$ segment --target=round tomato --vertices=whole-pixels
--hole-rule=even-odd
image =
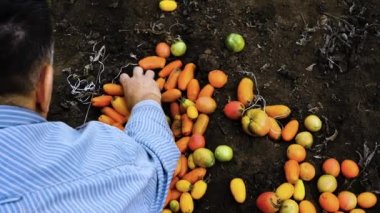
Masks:
[[[225,43],[228,49],[234,52],[239,52],[243,50],[245,46],[245,41],[243,37],[239,34],[235,33],[232,33],[228,35],[225,41]]]
[[[216,159],[221,162],[225,162],[230,161],[233,157],[233,149],[230,147],[226,145],[219,145],[215,150],[214,154]]]
[[[187,49],[186,43],[181,40],[179,40],[175,42],[171,45],[170,51],[171,50],[172,55],[177,56],[177,57],[180,56],[184,55]]]
[[[170,52],[170,47],[167,43],[163,42],[161,42],[157,44],[156,47],[155,52],[156,50],[156,55],[164,58],[168,58],[170,56],[171,50]]]
[[[205,140],[204,136],[199,134],[193,134],[190,139],[188,145],[189,149],[193,151],[194,151],[199,148],[204,148],[206,143]]]

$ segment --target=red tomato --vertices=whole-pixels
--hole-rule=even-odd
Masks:
[[[205,146],[205,139],[203,135],[199,134],[195,134],[193,135],[192,135],[188,144],[189,149],[193,151],[199,148],[204,148]]]
[[[225,106],[223,111],[227,118],[234,120],[238,120],[241,119],[243,111],[244,111],[245,107],[241,102],[237,101],[232,101],[228,103]]]
[[[256,205],[262,212],[267,213],[274,213],[278,211],[281,205],[281,201],[274,192],[265,192],[261,194],[260,194],[256,201]]]

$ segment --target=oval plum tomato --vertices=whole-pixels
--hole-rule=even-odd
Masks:
[[[178,57],[179,56],[180,56],[184,55],[187,49],[186,43],[181,40],[177,40],[179,41],[176,41],[172,44],[170,49],[172,54],[173,55]]]
[[[245,41],[243,37],[239,34],[235,33],[232,33],[228,35],[225,41],[225,43],[228,49],[234,52],[239,52],[243,50],[245,46]]]

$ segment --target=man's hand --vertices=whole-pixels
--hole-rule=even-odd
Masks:
[[[149,70],[143,75],[143,69],[140,67],[135,67],[133,71],[133,76],[131,77],[125,73],[120,76],[120,81],[124,89],[125,98],[127,103],[130,110],[139,102],[145,100],[151,100],[161,103],[161,94],[159,89],[154,79],[154,75],[155,75],[153,71]]]

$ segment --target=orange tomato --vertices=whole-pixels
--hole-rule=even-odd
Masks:
[[[187,163],[188,161],[186,157],[182,154],[180,157],[181,167],[180,172],[178,174],[179,177],[182,177],[187,173],[188,169],[188,163]]]
[[[339,210],[339,202],[338,198],[332,193],[330,192],[324,192],[320,195],[319,199],[320,207],[321,205],[322,209],[328,212],[335,212]]]
[[[101,110],[104,115],[106,115],[111,118],[116,122],[122,124],[123,124],[127,121],[126,120],[125,116],[122,115],[113,109],[114,108],[109,107],[105,107]]]
[[[305,181],[310,181],[314,178],[316,173],[315,169],[313,165],[307,162],[304,162],[300,164],[300,178]]]
[[[183,91],[186,90],[187,87],[189,83],[194,77],[195,69],[196,69],[196,65],[193,63],[187,63],[184,68],[179,77],[178,82],[178,88]]]
[[[108,83],[103,85],[103,91],[107,94],[113,96],[123,96],[124,94],[123,87],[121,85],[112,83]]]
[[[164,87],[166,90],[175,89],[177,86],[178,79],[181,72],[181,70],[180,69],[176,69],[172,71],[166,81],[164,85]]]
[[[249,106],[250,102],[251,104],[255,96],[254,93],[254,82],[249,78],[245,77],[239,82],[238,86],[237,93],[238,100],[246,106]]]
[[[173,177],[176,177],[179,173],[181,169],[181,159],[178,159],[176,166],[176,168],[174,172]]]
[[[164,87],[166,80],[167,79],[162,78],[158,78],[156,81],[156,83],[160,90],[162,90]]]
[[[161,42],[157,44],[155,49],[156,55],[164,58],[168,58],[170,55],[171,54],[170,47],[166,42]]]
[[[148,56],[142,59],[138,62],[139,66],[145,70],[148,70],[162,68],[164,67],[166,63],[166,59],[161,57],[155,56]]]
[[[289,183],[294,184],[298,181],[300,173],[300,167],[297,161],[293,160],[289,160],[285,163],[284,168],[286,179]]]
[[[265,111],[268,115],[268,116],[276,119],[280,119],[288,117],[290,115],[291,111],[289,107],[285,105],[270,105],[265,107]]]
[[[193,127],[192,133],[195,134],[199,134],[203,135],[207,129],[209,121],[209,117],[205,114],[200,114],[194,124]]]
[[[178,103],[179,102],[171,102],[170,105],[170,114],[173,119],[174,119],[176,115],[180,115],[180,107]]]
[[[192,101],[195,101],[198,97],[200,91],[200,87],[199,82],[197,79],[193,79],[188,83],[187,90],[187,98]]]
[[[186,180],[193,184],[199,180],[202,180],[206,174],[207,170],[205,168],[199,167],[201,168],[196,168],[192,170],[186,174],[181,178],[184,180]]]
[[[311,202],[307,200],[304,200],[299,203],[299,213],[315,213],[317,212],[315,206]]]
[[[330,158],[326,160],[325,160],[322,166],[322,168],[325,173],[333,176],[336,177],[339,175],[340,171],[340,165],[338,161],[334,158]]]
[[[161,101],[164,102],[173,102],[179,99],[180,97],[181,99],[182,94],[180,90],[176,89],[171,89],[169,90],[168,90],[163,93],[162,92]]]
[[[228,79],[228,77],[223,71],[219,70],[212,70],[214,71],[210,71],[208,75],[208,79],[211,85],[216,88],[222,88],[227,83]]]
[[[113,96],[105,95],[100,95],[102,96],[98,96],[91,99],[92,106],[97,107],[105,107],[110,105],[113,98],[111,97]]]
[[[106,115],[102,115],[98,118],[98,122],[99,121],[106,124],[111,125],[115,123],[115,121],[113,119]]]
[[[196,100],[196,108],[197,108],[199,112],[207,114],[209,114],[213,113],[216,109],[217,105],[214,99],[210,97],[201,97]]]
[[[271,117],[268,117],[268,118],[270,125],[270,130],[268,134],[271,139],[276,140],[280,139],[281,135],[282,128],[281,130],[281,128],[275,119]]]
[[[296,120],[292,120],[288,123],[287,123],[282,131],[282,137],[284,141],[291,141],[296,135],[298,131],[299,126],[299,122]]]
[[[190,137],[188,136],[187,136],[180,138],[177,142],[176,140],[176,144],[178,148],[181,153],[185,153],[187,151],[189,140],[190,142]]]
[[[343,176],[349,179],[351,179],[357,177],[359,174],[359,167],[356,162],[355,162],[352,160],[344,160],[341,164],[341,168]]]
[[[296,162],[301,162],[305,160],[306,156],[306,151],[304,147],[298,144],[292,144],[288,147],[287,151],[287,155],[288,159],[298,161]]]
[[[198,99],[200,97],[212,97],[213,94],[215,89],[211,84],[208,84],[204,86],[200,91],[198,95]]]
[[[180,69],[182,66],[182,61],[180,60],[177,60],[173,61],[169,63],[164,67],[161,70],[158,74],[159,77],[164,78],[170,75],[172,71],[177,70],[175,69]]]
[[[338,194],[339,205],[341,210],[345,211],[349,211],[355,208],[357,204],[357,200],[356,195],[351,192],[347,191],[343,191]]]
[[[358,204],[360,207],[365,208],[371,208],[376,205],[377,201],[377,198],[375,194],[371,192],[364,192],[360,194],[359,194],[357,198]]]
[[[182,128],[182,135],[187,136],[191,134],[193,127],[193,121],[186,115],[188,114],[184,114],[181,116]]]

